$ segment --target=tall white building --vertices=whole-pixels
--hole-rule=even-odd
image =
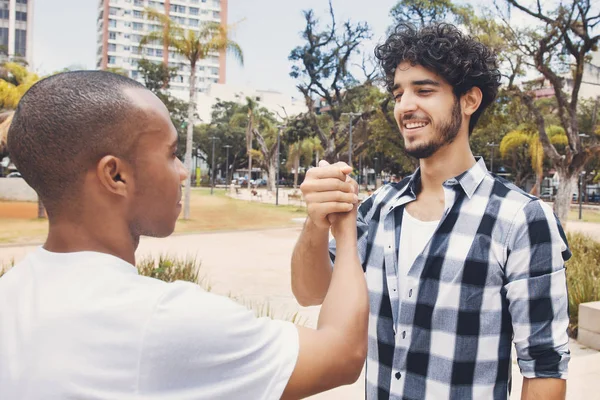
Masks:
[[[33,28],[33,6],[34,0],[0,0],[0,54],[6,59],[24,59],[30,66],[33,62],[32,52]]]
[[[137,69],[138,61],[143,58],[156,62],[166,62],[172,67],[177,67],[179,72],[176,78],[170,81],[172,95],[187,101],[189,97],[189,87],[190,69],[187,62],[184,58],[160,44],[151,44],[141,49],[139,45],[141,38],[153,30],[163,28],[157,22],[148,20],[143,13],[148,6],[168,15],[176,22],[187,29],[198,30],[202,23],[208,21],[227,23],[227,0],[99,0],[98,5],[97,34],[97,69],[123,68],[131,78],[142,80]],[[206,93],[212,83],[226,83],[226,57],[224,52],[212,54],[197,64],[197,89],[199,93]]]

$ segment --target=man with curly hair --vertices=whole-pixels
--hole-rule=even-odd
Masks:
[[[473,155],[468,140],[482,113],[495,100],[501,80],[495,56],[484,45],[445,22],[419,28],[401,23],[375,52],[384,72],[387,86],[395,101],[394,114],[408,154],[420,160],[418,169],[400,182],[383,186],[360,205],[357,216],[359,253],[370,295],[370,311],[366,384],[367,399],[508,399],[511,386],[511,340],[515,344],[518,364],[524,377],[523,399],[565,399],[568,360],[568,302],[564,262],[571,256],[561,225],[548,205],[488,171],[483,159]],[[316,305],[322,303],[331,279],[336,250],[335,240],[328,244],[329,217],[357,200],[351,178],[338,175],[344,164],[322,165],[309,171],[302,188],[310,214],[292,256],[292,288],[300,305]]]

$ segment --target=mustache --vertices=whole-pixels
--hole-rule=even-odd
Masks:
[[[402,117],[402,122],[407,122],[413,120],[417,120],[421,121],[424,120],[430,122],[430,119],[427,117],[423,115],[423,116],[416,114],[407,114]]]

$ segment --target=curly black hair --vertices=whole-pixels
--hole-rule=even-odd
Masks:
[[[403,62],[409,62],[413,65],[420,65],[434,72],[444,78],[453,88],[455,96],[459,98],[473,87],[478,87],[483,94],[481,104],[478,109],[471,117],[469,127],[469,134],[471,134],[479,118],[487,107],[495,100],[500,84],[501,75],[498,69],[496,56],[484,45],[475,39],[462,33],[454,25],[446,23],[436,23],[417,28],[411,23],[399,23],[384,43],[376,47],[375,54],[385,75],[385,80],[387,87],[390,92],[393,85],[395,71],[398,65]]]

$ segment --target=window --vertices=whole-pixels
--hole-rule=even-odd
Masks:
[[[19,4],[27,4],[27,0],[16,0],[16,3]]]
[[[136,6],[143,7],[144,5],[144,1],[142,0],[134,0],[134,6]]]
[[[198,27],[199,25],[199,20],[197,19],[190,18],[189,21],[189,25],[193,27]]]
[[[117,21],[112,19],[109,19],[109,27],[113,27],[113,28],[117,26]]]
[[[210,69],[210,73],[213,75],[219,75],[219,68],[213,68],[215,67],[211,68]]]
[[[9,10],[7,9],[0,9],[0,19],[4,19],[8,20],[9,18]]]
[[[9,29],[7,28],[0,28],[0,44],[1,50],[0,48],[0,53],[8,53],[8,45],[9,41],[8,37],[9,33]]]
[[[109,39],[112,40],[116,40],[117,35],[116,32],[109,32]]]
[[[116,57],[112,56],[108,56],[108,64],[116,64]]]
[[[142,11],[134,10],[133,12],[133,16],[136,18],[141,18],[139,19],[143,18],[143,13]]]
[[[213,0],[212,3],[214,7],[219,8],[220,6],[220,0]]]
[[[22,57],[26,57],[27,32],[26,30],[16,29],[15,32],[15,54]]]
[[[216,19],[220,18],[220,12],[216,11],[213,11],[213,18],[217,18]]]
[[[123,51],[129,52],[130,50],[131,52],[131,47],[129,46],[123,46]]]
[[[130,39],[130,34],[124,34],[124,38],[126,39]]]
[[[191,15],[199,15],[200,9],[196,7],[191,7],[189,8],[190,14]]]
[[[113,43],[109,44],[108,45],[108,51],[111,52],[116,52],[116,44],[111,44]]]
[[[146,55],[150,56],[154,56],[155,52],[153,48],[147,48],[145,49],[146,51]]]
[[[131,71],[131,78],[133,79],[137,79],[139,75],[139,72],[137,71]]]
[[[119,9],[114,7],[110,7],[109,10],[109,15],[117,15]]]
[[[142,31],[144,29],[144,25],[143,23],[139,23],[135,22],[132,25],[134,30]]]
[[[163,50],[161,49],[156,49],[156,56],[159,57],[163,57]]]
[[[27,13],[25,12],[16,11],[16,20],[18,21],[22,21],[26,22],[27,20]]]

